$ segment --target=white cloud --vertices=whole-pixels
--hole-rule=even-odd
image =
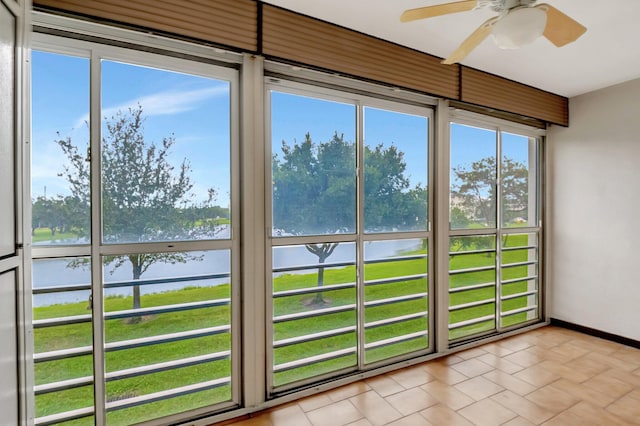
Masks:
[[[225,86],[218,86],[204,89],[182,91],[178,90],[170,90],[132,99],[119,105],[104,108],[101,112],[101,117],[110,117],[114,115],[119,111],[126,111],[130,108],[137,108],[138,104],[142,105],[145,117],[177,114],[195,109],[199,103],[209,99],[227,94],[229,89]],[[76,121],[75,128],[82,126],[89,118],[87,114]]]

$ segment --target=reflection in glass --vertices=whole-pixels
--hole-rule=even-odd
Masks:
[[[300,235],[317,235],[356,232],[355,106],[290,94],[271,91],[272,188],[273,206],[273,236]]]
[[[450,229],[464,229],[484,227],[494,228],[496,224],[496,182],[497,176],[496,153],[496,131],[452,123],[450,129],[450,159],[451,170],[450,209]]]
[[[397,112],[364,107],[364,138],[365,142],[364,161],[364,207],[365,233],[379,232],[427,230],[427,169],[428,121],[426,117],[406,114]]]
[[[229,239],[230,115],[230,86],[228,82],[156,69],[108,61],[102,61],[102,186],[103,238],[106,243],[144,242],[183,240]],[[119,87],[131,81],[146,82],[134,91],[122,91]]]
[[[86,244],[90,241],[89,174],[88,149],[89,137],[89,59],[45,52],[32,51],[32,132],[33,144],[31,152],[32,224],[32,240],[34,245],[75,244]]]
[[[536,169],[536,139],[510,133],[502,132],[501,196],[502,222],[502,227],[514,227],[537,226],[536,187],[537,178]]]

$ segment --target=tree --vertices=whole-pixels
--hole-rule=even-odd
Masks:
[[[206,211],[217,194],[213,189],[208,189],[208,200],[196,203],[191,179],[189,162],[184,158],[176,168],[169,160],[170,151],[175,142],[174,135],[163,137],[159,145],[145,140],[143,108],[139,105],[126,111],[119,111],[107,121],[101,147],[102,185],[102,220],[103,240],[107,243],[122,243],[166,241],[212,237],[219,229],[215,224],[215,219],[192,214],[192,210]],[[76,213],[83,208],[87,211],[90,204],[89,151],[85,154],[73,143],[69,136],[56,141],[68,160],[61,175],[67,180]],[[201,257],[185,253],[148,253],[111,256],[105,258],[105,263],[113,265],[112,272],[128,263],[132,269],[132,279],[137,280],[156,262],[175,264],[201,259]],[[140,289],[138,285],[133,285],[133,309],[140,308]],[[88,226],[77,225],[79,234],[89,234]]]
[[[455,167],[453,171],[456,179],[452,191],[452,196],[457,199],[459,204],[455,206],[463,211],[468,218],[483,222],[491,226],[495,226],[496,220],[497,174],[495,157],[491,156],[479,160],[466,167],[462,166]],[[528,200],[528,168],[522,163],[504,156],[501,167],[501,204],[504,225],[519,216],[527,216]]]
[[[273,188],[273,232],[296,235],[315,235],[356,232],[356,169],[355,144],[344,140],[344,136],[336,132],[329,141],[315,144],[308,132],[302,142],[294,141],[292,146],[283,141],[281,146],[282,156],[275,154],[272,158]],[[406,166],[403,153],[394,146],[385,147],[381,144],[373,148],[365,147],[365,193],[364,208],[366,229],[373,232],[394,229],[411,230],[426,224],[426,189],[418,185],[412,189],[405,174]],[[305,248],[319,259],[317,286],[324,286],[324,264],[337,247],[338,243],[306,244]],[[320,291],[312,301],[316,304],[326,303]]]
[[[484,158],[474,162],[468,167],[459,166],[453,169],[455,179],[452,191],[452,197],[458,200],[458,204],[452,206],[450,214],[451,225],[455,228],[469,228],[472,223],[481,221],[490,226],[496,226],[497,171],[495,157]],[[524,164],[504,156],[501,167],[501,211],[503,224],[509,223],[521,216],[527,216],[528,202],[528,169]],[[452,242],[460,251],[469,248],[484,249],[493,247],[492,240],[483,236],[452,238]]]

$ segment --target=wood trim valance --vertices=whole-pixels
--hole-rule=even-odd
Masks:
[[[564,126],[568,126],[568,99],[563,97],[494,75],[459,65],[443,66],[439,58],[349,29],[264,3],[250,0],[33,0],[34,7],[129,25],[215,44],[276,59],[412,90],[489,109],[516,114]]]

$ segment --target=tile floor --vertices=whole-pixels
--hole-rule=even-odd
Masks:
[[[580,425],[640,425],[640,350],[561,328],[545,327],[525,334],[488,344],[443,358],[358,382],[235,420],[224,425],[243,426],[359,426],[382,425],[404,426],[421,425]]]

